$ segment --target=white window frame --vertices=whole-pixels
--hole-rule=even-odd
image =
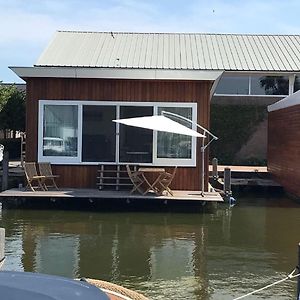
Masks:
[[[40,100],[39,102],[38,131],[38,162],[52,162],[58,164],[75,164],[81,162],[81,147],[78,146],[82,144],[82,129],[80,125],[82,122],[82,106],[79,101],[72,101],[68,102],[66,101],[44,100]],[[77,142],[77,156],[72,157],[68,156],[47,156],[43,154],[43,137],[44,129],[43,131],[44,119],[44,108],[46,105],[69,106],[77,106],[77,111],[78,115],[77,122],[77,135],[78,133]]]
[[[119,162],[119,149],[120,145],[119,141],[120,125],[116,122],[116,146],[115,161],[109,162],[82,162],[82,143],[83,105],[114,106],[116,107],[116,119],[120,119],[120,106],[153,106],[153,115],[158,115],[158,107],[188,107],[192,108],[192,120],[194,124],[192,124],[192,129],[197,131],[196,122],[197,124],[197,103],[193,102],[137,102],[115,101],[91,101],[83,100],[85,101],[77,100],[39,100],[38,132],[38,162],[51,162],[52,164],[81,165],[93,165],[104,164],[108,165],[121,164],[136,164],[152,166],[175,166],[196,167],[197,143],[197,138],[192,136],[192,147],[191,158],[187,159],[165,158],[157,158],[157,131],[153,131],[153,146],[152,163],[135,163]],[[78,131],[77,148],[78,152],[76,157],[60,156],[47,156],[43,155],[43,134],[44,112],[44,107],[47,105],[69,105],[67,106],[76,105],[78,108]]]
[[[224,77],[228,76],[233,77],[248,77],[248,94],[233,94],[227,93],[229,94],[219,93],[214,93],[214,96],[235,97],[267,97],[265,98],[271,97],[275,97],[282,98],[292,94],[294,91],[294,79],[297,74],[274,73],[258,73],[244,74],[236,72],[237,73],[231,72],[226,72],[224,76]],[[287,95],[276,95],[256,94],[252,94],[251,78],[255,75],[264,76],[285,76],[289,78],[289,94]]]
[[[191,158],[186,159],[182,158],[158,158],[157,155],[157,131],[153,131],[154,136],[153,141],[154,141],[153,150],[153,165],[160,166],[175,166],[173,165],[182,166],[196,166],[196,151],[197,139],[196,137],[192,137],[192,139]],[[197,104],[195,103],[182,103],[178,106],[168,103],[163,103],[162,105],[158,105],[154,106],[154,114],[157,115],[158,113],[158,108],[161,107],[183,107],[192,108],[192,121],[197,124]],[[197,131],[197,127],[196,124],[192,124],[192,129]]]

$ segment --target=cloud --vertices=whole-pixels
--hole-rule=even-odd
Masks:
[[[108,0],[104,1],[94,0],[42,0],[28,0],[24,1],[18,0],[0,0],[0,24],[1,28],[0,35],[0,71],[7,68],[8,64],[32,65],[37,59],[53,35],[56,30],[118,31],[149,32],[200,32],[223,33],[262,33],[285,34],[300,34],[300,27],[297,14],[300,8],[300,2],[296,0],[283,1],[275,0],[262,1],[258,0],[183,0],[154,0],[150,1],[134,0]]]
[[[126,31],[193,32],[249,32],[284,33],[288,30],[298,30],[297,18],[293,21],[289,20],[292,25],[288,26],[287,17],[281,12],[287,12],[291,5],[299,9],[299,4],[293,0],[287,4],[283,1],[274,0],[270,1],[237,1],[213,0],[209,2],[201,0],[179,1],[156,0],[150,1],[124,0],[99,1],[93,0],[84,1],[74,0],[65,1],[51,0],[34,0],[20,1],[14,0],[8,1],[0,0],[0,5],[3,6],[0,12],[0,26],[6,30],[0,30],[0,43],[25,42],[36,44],[46,43],[56,30]]]

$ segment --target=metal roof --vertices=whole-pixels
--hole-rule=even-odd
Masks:
[[[234,34],[208,34],[186,33],[137,33],[115,32],[90,32],[58,31],[35,65],[43,67],[77,67],[100,68],[137,69],[188,70],[214,70],[237,71],[295,72],[300,71],[300,35],[256,35]]]

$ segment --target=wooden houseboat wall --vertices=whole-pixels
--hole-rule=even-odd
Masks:
[[[27,84],[26,123],[27,140],[26,141],[26,161],[38,161],[38,138],[39,100],[47,100],[66,101],[70,100],[85,101],[137,102],[166,102],[197,103],[197,122],[206,128],[209,128],[210,106],[210,90],[214,81],[204,81],[164,80],[143,80],[117,79],[47,78],[24,78]],[[53,171],[60,176],[58,183],[60,187],[95,188],[97,181],[96,179],[98,166],[85,164],[53,164]],[[201,163],[200,140],[197,140],[197,146],[196,167],[178,167],[175,178],[172,183],[172,188],[182,190],[201,190]],[[208,151],[206,151],[205,164],[205,189],[207,189],[208,183]]]
[[[283,186],[286,191],[292,195],[300,197],[300,148],[300,94],[298,92],[268,107],[269,111],[268,116],[268,170],[277,181]],[[293,102],[291,105],[287,102],[292,102]]]

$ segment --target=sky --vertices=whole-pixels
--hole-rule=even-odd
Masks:
[[[300,34],[300,25],[299,18],[300,0],[184,0],[152,0],[146,1],[140,0],[0,0],[0,81],[7,82],[23,82],[7,66],[33,66],[36,61],[57,30],[108,31],[153,32],[176,32],[209,33],[287,34]]]

